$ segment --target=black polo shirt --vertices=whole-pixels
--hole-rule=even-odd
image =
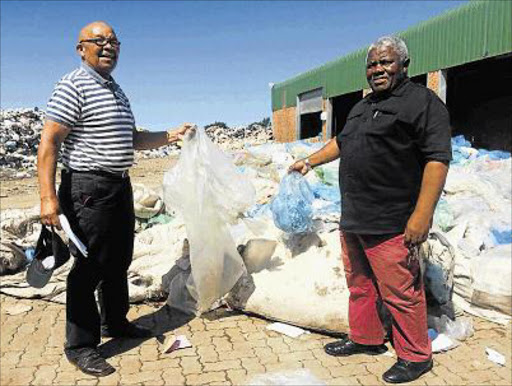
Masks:
[[[407,79],[393,91],[383,96],[379,96],[372,93],[355,105],[348,116],[346,125],[336,139],[340,152],[339,176],[342,205],[341,230],[363,234],[403,233],[407,222],[415,207],[419,193],[425,164],[429,161],[449,162],[451,158],[451,132],[449,122],[449,115],[445,105],[434,92]]]

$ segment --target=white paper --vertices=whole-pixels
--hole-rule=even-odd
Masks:
[[[266,329],[278,332],[293,338],[296,338],[303,334],[308,332],[298,327],[293,326],[282,323],[277,322],[271,324],[266,327]]]
[[[436,353],[439,352],[447,351],[458,346],[459,344],[457,341],[453,340],[445,334],[441,333],[432,342],[432,352]]]
[[[170,353],[176,350],[181,349],[188,348],[192,347],[192,346],[187,337],[183,335],[180,335],[175,337],[171,336],[166,343],[164,348],[163,351],[165,353]]]
[[[89,255],[85,246],[78,238],[74,233],[71,228],[68,219],[63,214],[59,214],[59,218],[62,228],[65,232],[69,238],[75,245],[85,258]]]
[[[505,366],[506,360],[504,356],[498,352],[492,349],[487,347],[485,350],[488,359],[497,364],[503,366]]]

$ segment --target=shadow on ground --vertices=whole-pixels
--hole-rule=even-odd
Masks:
[[[133,321],[136,324],[151,330],[153,333],[153,337],[136,339],[120,338],[115,338],[100,345],[99,350],[104,358],[109,358],[123,353],[141,345],[144,341],[155,338],[162,343],[164,339],[164,334],[168,332],[176,329],[186,324],[196,317],[193,315],[184,313],[167,305],[165,305],[153,313],[141,317]]]

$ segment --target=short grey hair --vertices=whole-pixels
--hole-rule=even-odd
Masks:
[[[409,58],[408,49],[406,44],[402,38],[395,36],[383,36],[370,45],[367,52],[366,60],[368,60],[369,53],[374,49],[380,47],[392,47],[397,53],[402,63],[403,63]]]

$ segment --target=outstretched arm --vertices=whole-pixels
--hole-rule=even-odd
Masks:
[[[321,149],[308,157],[297,161],[289,167],[289,172],[297,171],[304,175],[310,170],[306,161],[309,160],[309,164],[311,168],[327,163],[339,158],[340,154],[340,150],[337,143],[335,138],[333,138]]]
[[[188,123],[183,123],[179,128],[166,131],[154,132],[142,132],[134,130],[133,141],[134,149],[139,150],[145,150],[152,149],[171,144],[178,141],[188,130],[193,129],[195,125]]]

